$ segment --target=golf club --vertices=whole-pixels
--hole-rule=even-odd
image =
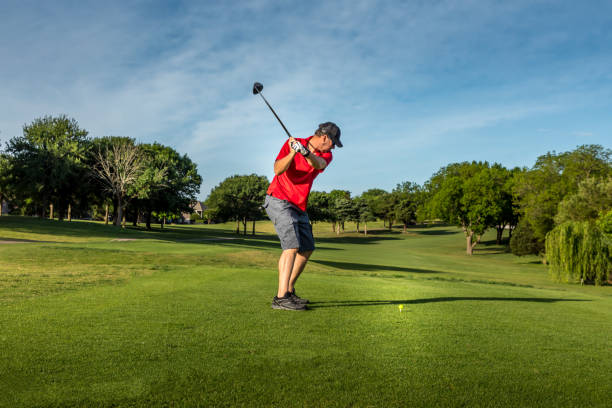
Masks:
[[[262,92],[263,88],[262,84],[258,82],[255,82],[253,86],[253,94],[255,95],[259,94],[262,98],[268,107],[272,112],[283,128],[289,137],[293,137],[292,136],[274,110],[268,102],[261,92]]]

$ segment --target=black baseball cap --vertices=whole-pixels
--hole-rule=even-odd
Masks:
[[[341,132],[339,128],[335,123],[331,122],[326,122],[319,125],[316,134],[325,134],[332,139],[333,143],[340,148],[344,146],[341,144],[340,139]]]

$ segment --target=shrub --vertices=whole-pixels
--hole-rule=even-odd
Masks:
[[[610,258],[612,251],[609,238],[596,223],[591,221],[574,222],[569,221],[557,226],[546,235],[546,254],[549,265],[549,273],[554,280],[565,282],[586,282],[598,285],[604,284],[608,279],[612,270],[612,262]]]
[[[526,220],[521,220],[513,231],[511,240],[510,241],[510,249],[512,253],[518,256],[521,256],[533,254],[539,254],[543,252],[544,248],[543,246],[535,236],[534,231]]]

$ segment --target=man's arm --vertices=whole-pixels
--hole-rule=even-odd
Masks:
[[[317,156],[311,152],[312,153],[305,157],[306,161],[314,168],[320,170],[322,170],[326,168],[328,163],[321,157]]]
[[[295,151],[291,149],[288,155],[274,162],[274,170],[276,176],[280,175],[286,171],[289,167],[296,153]]]
[[[277,176],[285,172],[289,167],[295,156],[297,152],[291,147],[293,142],[299,143],[293,138],[289,138],[287,142],[290,148],[290,151],[288,155],[274,162],[274,171]],[[305,151],[309,151],[311,153],[304,157],[309,164],[314,168],[320,170],[325,169],[328,163],[322,158],[315,155],[312,151],[308,150],[300,144],[301,148]]]

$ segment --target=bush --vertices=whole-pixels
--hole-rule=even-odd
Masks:
[[[537,255],[544,251],[544,247],[540,241],[535,236],[532,228],[526,220],[521,220],[513,231],[511,240],[510,241],[510,249],[513,254],[519,256],[529,255],[533,254]]]
[[[594,222],[573,222],[569,221],[557,226],[546,235],[546,254],[549,265],[549,272],[555,280],[565,282],[584,282],[602,285],[608,280],[612,271],[612,261],[610,257],[612,253],[609,236]]]

